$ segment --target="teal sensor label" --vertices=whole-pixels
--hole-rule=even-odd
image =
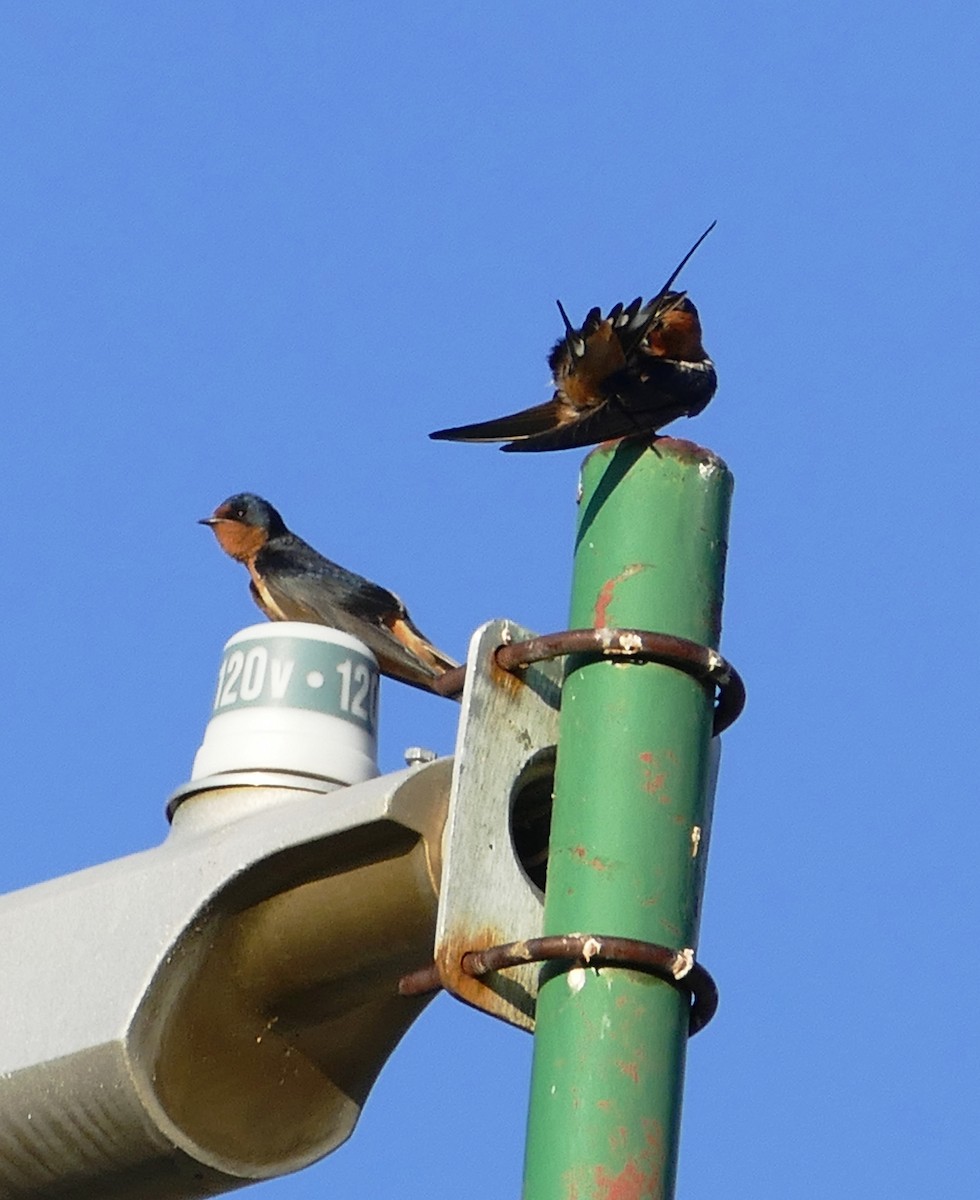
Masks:
[[[378,670],[373,661],[354,650],[326,642],[284,637],[239,641],[227,648],[219,670],[212,715],[248,708],[285,707],[319,712],[357,724],[372,734],[376,731],[379,682]]]

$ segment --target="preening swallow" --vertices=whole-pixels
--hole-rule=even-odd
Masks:
[[[670,290],[679,273],[716,223],[712,223],[681,261],[659,292],[646,305],[640,297],[628,305],[618,304],[604,317],[597,306],[588,313],[580,329],[573,328],[559,300],[558,306],[567,331],[548,355],[555,391],[550,401],[497,419],[431,432],[432,439],[473,442],[505,441],[504,452],[522,452],[568,449],[635,434],[652,434],[680,416],[694,416],[703,410],[714,394],[717,382],[714,366],[703,347],[699,313],[685,293]]]
[[[382,674],[429,691],[433,681],[458,664],[436,648],[414,625],[403,603],[395,594],[328,560],[288,529],[278,511],[260,496],[240,492],[221,503],[201,524],[210,526],[224,552],[245,565],[251,578],[250,590],[254,601],[271,621],[292,620],[320,624],[341,630],[363,641],[376,656]]]

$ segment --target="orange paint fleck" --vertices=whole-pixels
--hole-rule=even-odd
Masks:
[[[621,1149],[627,1146],[630,1132],[627,1126],[620,1126],[609,1135],[610,1150],[614,1151]]]
[[[608,609],[613,599],[616,587],[622,582],[638,573],[650,564],[634,563],[624,568],[622,572],[605,583],[599,593],[594,609],[594,628],[607,628],[609,624]]]
[[[594,611],[594,628],[604,628],[607,624],[606,614],[613,597],[616,580],[609,580],[603,586],[598,596]]]
[[[615,1173],[602,1165],[593,1166],[593,1185],[590,1195],[592,1200],[662,1200],[664,1181],[665,1150],[662,1128],[657,1120],[645,1119],[643,1123],[643,1134],[646,1145],[639,1155],[628,1158],[621,1170]]]
[[[573,857],[586,865],[591,869],[598,871],[604,871],[608,869],[609,865],[598,857],[594,857],[586,862],[588,852],[585,846],[580,844],[571,848],[570,852]]]
[[[599,1100],[596,1107],[603,1111],[609,1111],[612,1107],[612,1100]]]
[[[643,1122],[644,1136],[647,1143],[656,1153],[662,1153],[663,1147],[663,1130],[660,1122],[653,1118],[644,1118]]]
[[[641,1170],[634,1159],[629,1159],[620,1172],[613,1174],[601,1165],[595,1168],[595,1177],[594,1197],[598,1200],[655,1200],[662,1195],[661,1179],[659,1172]]]
[[[627,1076],[635,1083],[639,1083],[639,1073],[636,1063],[620,1060],[616,1060],[615,1065],[623,1074]]]
[[[668,771],[659,769],[661,765],[660,757],[652,752],[642,752],[639,759],[644,763],[644,779],[642,783],[643,790],[649,795],[656,797],[659,803],[665,806],[672,804],[671,796],[664,794],[668,779]],[[668,750],[667,755],[668,760],[672,756]]]
[[[644,790],[651,795],[657,795],[658,792],[662,792],[665,786],[667,777],[665,772],[661,772],[652,777],[648,777],[644,783]],[[668,805],[672,803],[671,799],[667,794],[656,796],[661,804]]]

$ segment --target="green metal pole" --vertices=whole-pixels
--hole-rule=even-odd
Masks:
[[[545,934],[590,933],[639,939],[678,948],[695,948],[708,837],[706,786],[713,700],[705,686],[667,665],[569,660],[563,691],[544,918]],[[669,983],[634,970],[617,967],[565,968],[545,970],[538,999],[525,1172],[524,1200],[671,1200],[674,1187],[688,1022],[688,999]],[[721,459],[689,442],[662,438],[652,447],[633,439],[599,447],[584,462],[573,580],[571,627],[632,627],[673,634],[717,647],[732,478]]]

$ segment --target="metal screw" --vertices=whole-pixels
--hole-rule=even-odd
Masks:
[[[404,759],[407,766],[420,766],[433,761],[438,757],[436,752],[430,749],[418,746],[409,746],[404,752]]]

